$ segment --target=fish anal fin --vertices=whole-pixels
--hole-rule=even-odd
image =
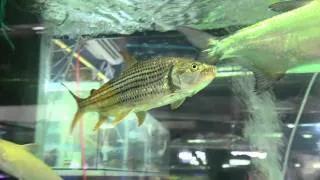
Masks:
[[[146,117],[147,112],[145,111],[139,111],[141,112],[137,112],[135,113],[137,118],[138,126],[140,127],[143,123]]]
[[[115,126],[119,124],[129,113],[130,111],[126,112],[124,112],[117,116],[116,118],[112,123],[113,126]]]
[[[171,102],[171,106],[170,104],[172,110],[176,109],[182,105],[186,98],[185,98],[178,100],[172,103]]]
[[[311,0],[289,0],[291,1],[287,1],[277,2],[275,3],[270,5],[268,8],[273,11],[277,12],[281,12],[281,13],[285,12],[290,11],[303,6],[311,2]]]
[[[35,152],[39,147],[39,145],[34,143],[29,143],[31,144],[25,144],[20,146],[27,151],[31,152]]]
[[[100,114],[99,119],[95,126],[93,130],[94,131],[98,130],[105,121],[106,121],[108,117],[109,116],[105,115]]]
[[[194,28],[185,26],[180,26],[176,27],[176,30],[185,35],[189,42],[194,46],[200,49],[200,50],[204,50],[208,48],[210,42],[216,41],[216,38],[210,34]]]
[[[72,134],[72,132],[75,126],[81,119],[84,113],[85,112],[81,111],[78,110],[75,115],[71,124],[70,130],[70,134]]]

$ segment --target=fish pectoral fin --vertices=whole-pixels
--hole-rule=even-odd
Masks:
[[[176,30],[185,35],[189,42],[193,45],[201,50],[203,50],[208,49],[209,41],[215,40],[216,38],[210,34],[194,28],[185,26],[178,26],[177,28],[176,26]]]
[[[113,126],[116,126],[117,125],[128,115],[130,111],[122,113],[120,115],[116,117],[116,118],[112,123]]]
[[[142,125],[146,117],[147,112],[145,111],[139,111],[141,112],[137,112],[135,113],[137,118],[139,128],[141,125]]]
[[[31,144],[27,144],[21,145],[22,148],[30,152],[36,152],[39,147],[39,145],[34,143],[29,143]]]
[[[176,109],[182,105],[186,98],[185,98],[178,100],[172,103],[171,102],[171,106],[170,104],[172,110]]]
[[[102,124],[106,121],[108,117],[104,115],[102,115],[100,114],[99,120],[96,124],[93,130],[94,131],[98,130]]]
[[[273,11],[277,12],[281,12],[281,13],[285,12],[290,11],[303,6],[311,2],[311,0],[293,0],[289,1],[277,2],[275,3],[270,5],[268,8]]]

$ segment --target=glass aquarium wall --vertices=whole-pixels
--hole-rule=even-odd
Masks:
[[[43,82],[39,88],[39,100],[38,104],[46,104],[38,113],[37,120],[36,137],[37,143],[42,145],[42,154],[45,160],[54,159],[50,165],[63,173],[63,170],[81,169],[100,170],[102,174],[107,175],[109,171],[117,171],[124,175],[128,172],[141,172],[162,175],[168,174],[168,160],[167,145],[169,138],[169,130],[164,126],[155,118],[151,114],[147,114],[144,124],[139,128],[134,114],[128,115],[118,126],[111,125],[112,119],[103,123],[98,130],[93,130],[99,119],[99,113],[93,112],[86,113],[83,117],[83,121],[76,125],[71,135],[70,130],[71,122],[77,110],[77,103],[68,91],[68,89],[75,93],[80,97],[85,97],[89,96],[91,90],[99,88],[103,83],[108,81],[121,71],[123,62],[123,57],[115,50],[119,47],[112,40],[104,39],[91,40],[79,45],[80,41],[70,40],[53,39],[51,46],[43,46],[46,50],[41,51],[49,54],[42,54],[41,64],[44,66],[40,71],[40,78]],[[107,48],[109,44],[110,54],[102,48]],[[108,58],[99,59],[102,55]],[[101,46],[102,43],[107,46]]]
[[[319,60],[320,34],[320,1],[238,0],[197,1],[193,0],[178,1],[116,0],[93,0],[89,1],[59,0],[44,1],[40,0],[1,0],[0,8],[0,179],[52,180],[65,179],[107,179],[244,180],[320,180],[320,133],[320,98]],[[103,97],[120,96],[118,101],[131,102],[130,106],[126,104],[104,108],[106,101],[97,98],[99,94]],[[117,111],[112,111],[112,107],[118,107]],[[115,116],[106,117],[107,112]],[[144,105],[138,98],[144,99]]]

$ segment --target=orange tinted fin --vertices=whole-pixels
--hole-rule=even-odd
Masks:
[[[136,114],[138,122],[138,126],[141,126],[142,125],[144,121],[146,116],[146,112],[144,111],[140,111],[142,112],[136,112]]]
[[[130,111],[122,113],[117,117],[116,118],[112,123],[114,126],[118,125],[129,113]]]
[[[100,114],[99,120],[96,124],[93,130],[94,131],[98,130],[103,123],[107,120],[107,116],[106,115],[102,115]]]
[[[72,134],[72,132],[76,124],[80,121],[82,116],[83,116],[84,112],[78,110],[75,115],[70,128],[70,134]]]

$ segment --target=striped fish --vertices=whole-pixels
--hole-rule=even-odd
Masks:
[[[156,58],[145,61],[138,61],[134,63],[117,77],[109,81],[98,89],[93,89],[88,98],[81,98],[77,96],[67,88],[70,93],[77,102],[78,108],[71,125],[70,132],[71,133],[76,124],[84,113],[92,111],[100,113],[100,118],[93,130],[97,130],[109,117],[116,117],[112,124],[115,125],[119,123],[131,112],[136,114],[139,127],[143,122],[148,110],[170,104],[172,109],[178,108],[184,101],[186,97],[190,97],[206,87],[213,79],[216,73],[214,66],[201,63],[186,58],[172,57],[166,57],[164,58]]]

